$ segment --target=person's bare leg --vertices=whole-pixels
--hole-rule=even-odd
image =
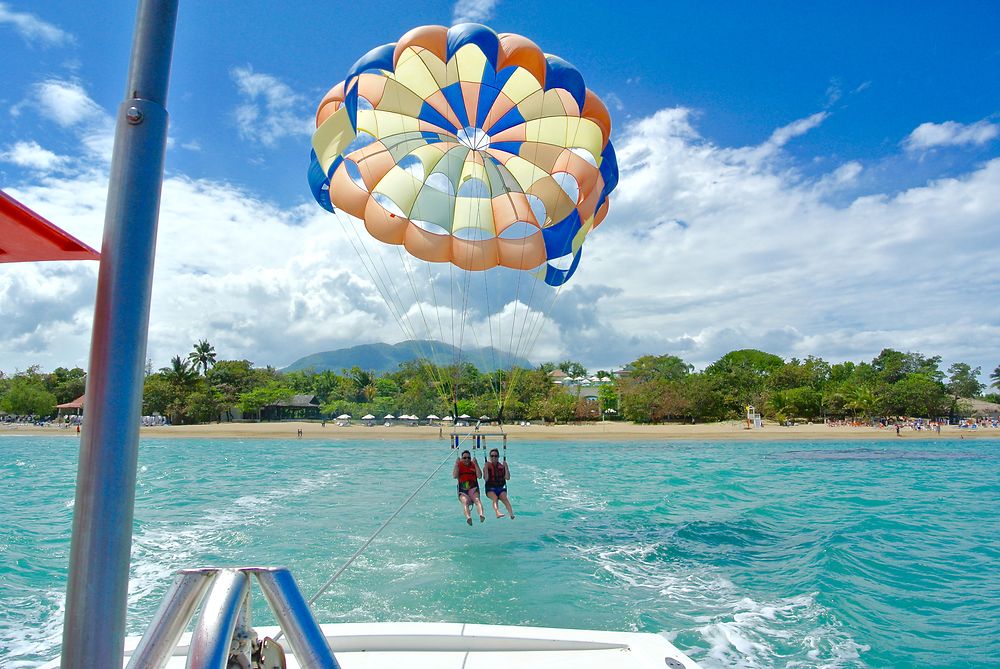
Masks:
[[[500,518],[504,515],[499,511],[498,500],[496,493],[492,492],[488,492],[487,495],[492,503],[493,509],[496,514],[496,518]]]
[[[463,495],[459,495],[459,501],[462,506],[462,510],[466,520],[467,524],[472,525],[472,520],[469,508],[468,500],[467,496]]]
[[[480,498],[478,493],[473,494],[473,500],[479,515],[480,521],[483,522],[485,521],[485,517],[484,512]]]
[[[511,519],[514,519],[515,517],[512,507],[507,495],[506,490],[500,494],[499,500],[500,499],[506,508]]]

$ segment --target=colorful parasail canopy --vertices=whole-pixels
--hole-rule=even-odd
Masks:
[[[46,220],[5,193],[0,190],[0,262],[21,262],[67,260],[96,260],[100,257],[96,251]]]
[[[514,34],[499,34],[480,24],[463,24],[452,27],[422,26],[404,34],[398,42],[378,47],[360,59],[342,82],[328,91],[317,111],[310,182],[316,200],[330,211],[341,210],[362,221],[370,236],[382,242],[402,246],[413,257],[477,272],[499,266],[530,271],[553,287],[565,283],[576,270],[585,238],[608,214],[608,196],[618,182],[618,167],[610,137],[611,123],[607,107],[585,85],[582,75],[565,60],[543,53],[530,39]]]

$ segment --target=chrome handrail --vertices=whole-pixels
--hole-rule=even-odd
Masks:
[[[283,567],[209,568],[180,570],[131,657],[126,669],[162,669],[173,655],[183,632],[190,622],[199,604],[202,608],[188,648],[187,669],[225,669],[235,650],[247,649],[250,637],[256,642],[255,634],[249,626],[251,576],[255,577],[265,598],[281,629],[287,636],[298,665],[306,669],[340,669],[338,664],[320,627],[289,570]]]

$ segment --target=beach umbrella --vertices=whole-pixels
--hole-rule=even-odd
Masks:
[[[440,419],[437,415],[431,414],[426,417],[427,420],[440,420]]]
[[[367,414],[361,418],[363,419],[361,420],[371,420],[375,419],[375,416],[371,414]]]
[[[450,421],[448,422],[454,421],[454,419],[451,415],[445,417],[441,420],[446,421]]]
[[[384,420],[390,420],[395,419],[395,416],[391,414],[386,414],[388,415],[384,416]]]
[[[490,420],[489,416],[485,415],[483,415],[479,417],[479,420]]]
[[[338,416],[337,417],[338,420],[346,420],[351,418],[352,417],[348,414],[342,414]]]

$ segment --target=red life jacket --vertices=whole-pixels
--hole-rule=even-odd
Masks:
[[[476,472],[476,465],[474,461],[470,461],[467,465],[464,461],[460,461],[458,465],[458,482],[460,487],[467,489],[474,487],[478,487],[478,478]]]
[[[496,463],[490,462],[486,464],[486,470],[484,474],[486,479],[486,486],[496,488],[505,487],[506,473],[506,465],[503,463]]]

